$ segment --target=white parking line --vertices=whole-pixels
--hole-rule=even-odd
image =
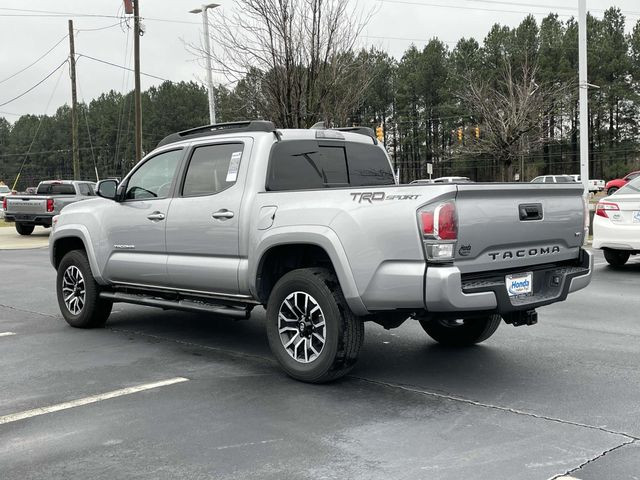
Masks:
[[[16,334],[13,332],[0,332],[0,337],[12,336]]]
[[[83,398],[54,405],[34,409],[7,415],[0,417],[0,425],[10,423],[29,418],[59,411],[89,404],[113,398],[170,385],[188,381],[189,379],[182,377],[177,377],[171,379],[130,387]]]

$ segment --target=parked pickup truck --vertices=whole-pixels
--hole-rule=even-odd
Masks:
[[[597,193],[603,191],[605,187],[605,181],[601,179],[594,179],[588,178],[588,186],[589,192],[593,193]],[[581,176],[578,174],[572,174],[571,177],[577,182],[581,183]]]
[[[168,136],[121,181],[105,180],[97,184],[99,198],[67,206],[55,220],[50,242],[50,261],[57,270],[57,293],[60,310],[70,326],[84,328],[104,326],[115,301],[173,309],[210,312],[246,318],[256,305],[266,308],[266,333],[274,356],[289,375],[306,382],[323,382],[342,376],[353,367],[363,341],[365,321],[395,329],[408,319],[417,319],[428,335],[444,345],[467,346],[488,339],[503,320],[516,326],[536,324],[538,307],[564,300],[569,294],[590,284],[593,257],[585,249],[586,213],[581,184],[492,184],[466,183],[397,185],[387,154],[369,129],[325,130],[277,130],[271,122],[257,121],[203,127]]]
[[[31,235],[36,225],[51,227],[53,217],[59,213],[63,207],[75,202],[95,197],[95,183],[83,181],[67,181],[52,180],[41,182],[38,186],[35,195],[16,195],[6,196],[3,202],[5,221],[15,223],[15,228],[20,235]]]

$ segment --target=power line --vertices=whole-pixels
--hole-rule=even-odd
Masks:
[[[11,99],[5,102],[0,104],[0,107],[4,106],[22,97],[36,88],[49,78],[55,73],[64,65],[68,62],[68,58],[41,80],[33,86],[28,89],[22,93]]]
[[[115,67],[130,71],[134,71],[127,67],[110,62],[93,57],[88,55],[82,54],[78,54],[78,59],[82,58],[82,57],[86,58],[105,64]],[[141,72],[141,76],[142,75],[160,80],[164,81],[168,81],[170,80],[157,76]]]
[[[408,0],[376,0],[381,3],[400,4],[427,7],[433,7],[459,9],[466,10],[505,13],[516,13],[538,15],[546,15],[551,12],[533,12],[529,8],[548,8],[552,11],[559,10],[568,10],[573,11],[578,9],[556,5],[529,3],[517,3],[500,0],[466,0],[470,3],[480,3],[506,5],[516,7],[523,7],[527,9],[523,10],[509,10],[494,8],[463,5],[432,3],[426,3]],[[621,11],[625,16],[640,16],[640,12],[630,11]],[[602,13],[606,10],[597,9],[593,9],[589,12],[595,12]],[[572,17],[572,14],[562,14],[558,13],[558,16],[567,17]]]
[[[56,17],[60,16],[69,17],[109,18],[118,19],[122,19],[122,16],[114,15],[79,13],[29,9],[0,7],[0,10],[16,12],[27,12],[23,13],[8,14],[0,13],[0,16],[7,17]],[[184,21],[171,19],[148,17],[143,17],[141,18],[147,21],[155,21],[162,22],[183,24],[200,25],[200,22]]]
[[[56,43],[48,50],[42,55],[29,65],[25,67],[17,72],[2,80],[0,80],[0,84],[1,84],[11,79],[38,63],[42,59],[45,57],[52,51],[69,36],[65,35]]]
[[[122,25],[120,21],[117,23],[102,27],[85,29],[75,29],[76,32],[90,32],[103,30]]]

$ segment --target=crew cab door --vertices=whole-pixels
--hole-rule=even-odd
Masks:
[[[113,202],[104,214],[107,247],[110,251],[105,270],[105,278],[110,282],[152,286],[165,286],[169,283],[166,266],[167,260],[165,234],[166,218],[172,198],[171,193],[175,187],[178,166],[183,157],[183,149],[176,149],[160,153],[148,159],[136,168],[121,187],[123,189],[121,201]]]
[[[239,241],[240,209],[252,139],[247,138],[212,144],[197,145],[192,149],[180,187],[169,209],[166,234],[168,259],[167,267],[173,287],[184,290],[234,295],[238,293]]]

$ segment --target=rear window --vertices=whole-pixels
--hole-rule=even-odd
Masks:
[[[631,181],[626,184],[616,191],[613,195],[626,194],[636,194],[640,193],[640,177],[636,177]]]
[[[37,194],[63,195],[75,195],[75,187],[71,184],[40,184],[37,190]]]
[[[271,154],[266,189],[273,191],[330,188],[358,186],[391,185],[395,183],[393,173],[384,153],[379,147],[365,144],[345,142],[319,142],[315,140],[294,140],[280,142],[274,145]]]

